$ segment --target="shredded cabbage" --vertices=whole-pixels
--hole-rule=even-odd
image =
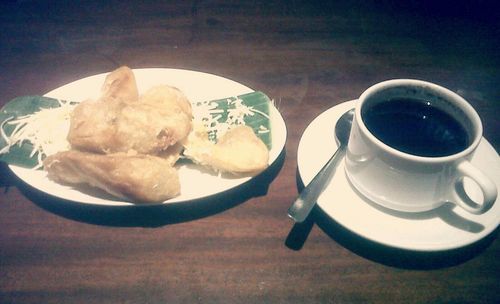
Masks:
[[[269,116],[265,113],[258,110],[251,106],[248,106],[243,103],[243,99],[236,96],[235,97],[227,98],[225,106],[221,107],[221,101],[211,101],[196,103],[193,107],[193,122],[199,125],[205,126],[208,136],[211,141],[215,141],[225,133],[232,127],[245,124],[245,117],[260,114],[269,120]],[[264,126],[260,126],[259,133],[266,133],[268,130]]]
[[[70,123],[70,115],[76,104],[59,100],[60,107],[48,108],[43,108],[39,111],[23,116],[15,118],[11,117],[5,120],[1,125],[1,134],[7,145],[0,150],[0,154],[8,153],[15,144],[21,146],[26,140],[34,146],[29,157],[37,156],[38,164],[32,169],[39,169],[42,165],[42,161],[44,157],[62,151],[70,149],[70,145],[66,138],[69,131]],[[4,130],[4,125],[14,125],[14,129],[8,136]]]

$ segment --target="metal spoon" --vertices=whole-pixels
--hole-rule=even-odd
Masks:
[[[305,220],[315,205],[318,198],[331,179],[339,162],[345,154],[350,133],[352,122],[354,115],[354,109],[351,109],[342,115],[335,125],[335,135],[339,146],[337,150],[323,167],[316,175],[308,185],[304,188],[290,208],[288,210],[288,214],[295,222],[300,223]]]

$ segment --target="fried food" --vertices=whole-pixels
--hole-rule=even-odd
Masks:
[[[153,87],[140,96],[133,71],[127,67],[122,67],[107,75],[101,91],[100,99],[82,101],[71,113],[70,128],[67,138],[72,150],[57,153],[46,158],[43,163],[50,179],[60,183],[78,186],[87,185],[104,190],[112,195],[138,203],[158,203],[174,197],[180,194],[180,183],[175,164],[182,155],[203,166],[211,168],[218,172],[228,173],[237,176],[253,176],[268,168],[269,152],[267,147],[248,126],[238,126],[228,130],[216,143],[209,141],[208,134],[204,128],[193,131],[193,115],[191,103],[181,91],[174,87],[163,85]]]
[[[113,147],[119,146],[120,140],[115,137],[116,131],[117,116],[124,104],[118,100],[114,100],[111,102],[105,102],[102,99],[98,100],[87,100],[80,103],[72,112],[70,118],[70,129],[66,138],[73,148],[100,153],[114,152]]]
[[[177,171],[170,164],[167,160],[158,157],[146,155],[128,155],[123,153],[104,155],[71,150],[57,153],[44,159],[44,167],[50,179],[63,184],[78,185],[85,184],[102,189],[115,196],[139,203],[145,203],[162,202],[176,196],[180,193],[180,184]]]
[[[174,145],[167,148],[167,150],[159,152],[159,153],[155,155],[165,160],[172,166],[174,166],[181,157],[182,153],[184,149],[184,144],[186,140],[183,140],[178,142]]]
[[[252,128],[242,125],[228,130],[215,144],[210,141],[203,130],[196,130],[189,136],[185,148],[184,155],[196,162],[202,165],[210,167],[218,171],[232,174],[237,176],[246,175],[253,176],[263,171],[268,167],[269,157],[269,152],[266,146],[255,134]]]
[[[139,96],[136,82],[134,74],[132,70],[128,67],[122,66],[107,75],[103,84],[101,88],[101,95],[103,99],[120,99],[120,100],[133,102],[137,101]]]
[[[139,98],[139,102],[123,109],[120,119],[120,135],[133,136],[137,146],[145,146],[152,145],[151,141],[157,141],[153,145],[153,150],[162,151],[169,147],[186,138],[192,129],[192,111],[190,102],[183,93],[174,87],[164,85],[151,88]]]
[[[192,107],[190,102],[184,94],[177,88],[172,86],[164,85],[159,85],[151,88],[147,91],[140,97],[139,102],[143,104],[147,104],[152,106],[166,108],[173,112],[181,112],[188,116],[191,121],[192,117]]]
[[[116,98],[102,98],[98,100],[88,100],[81,103],[76,107],[71,116],[70,127],[67,139],[73,148],[98,153],[110,153],[134,151],[145,154],[156,154],[163,153],[178,142],[186,138],[191,130],[192,118],[191,107],[189,101],[178,89],[168,86],[161,86],[150,89],[136,102],[131,102]]]

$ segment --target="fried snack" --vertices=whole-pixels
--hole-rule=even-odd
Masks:
[[[172,112],[181,112],[188,116],[192,120],[192,107],[190,102],[184,94],[177,88],[172,86],[164,85],[159,85],[151,88],[142,95],[139,100],[140,103],[151,105],[155,107],[161,107],[171,109]]]
[[[73,148],[100,153],[113,152],[118,152],[112,147],[118,147],[120,141],[115,137],[117,126],[116,128],[118,112],[126,105],[118,100],[114,100],[109,102],[105,102],[102,99],[98,100],[87,100],[80,103],[72,112],[70,118],[70,129],[66,138]]]
[[[60,183],[72,185],[80,185],[84,184],[99,188],[115,196],[138,203],[159,203],[176,196],[180,193],[180,184],[177,171],[172,167],[168,161],[158,157],[146,155],[128,155],[123,153],[104,155],[71,150],[57,153],[44,159],[44,167],[50,179]]]
[[[167,86],[154,87],[147,92],[136,102],[130,102],[117,98],[102,98],[96,101],[88,100],[81,103],[75,108],[71,116],[70,127],[67,139],[73,148],[86,151],[100,153],[110,153],[135,151],[144,154],[159,154],[164,152],[181,140],[185,139],[191,130],[192,120],[191,106],[188,100],[178,89]]]
[[[132,134],[137,137],[137,142],[146,146],[150,144],[147,137],[153,133],[162,151],[169,146],[175,145],[176,143],[185,139],[192,129],[192,113],[191,104],[185,95],[177,88],[165,85],[152,87],[139,98],[139,102],[125,109],[122,112],[120,131],[126,134]],[[151,128],[141,136],[138,131],[145,131],[147,127]]]
[[[266,146],[255,134],[252,128],[242,125],[228,130],[215,144],[208,140],[206,133],[201,130],[194,131],[189,137],[185,146],[184,155],[201,165],[210,167],[217,171],[228,173],[238,176],[254,176],[266,169],[269,161],[269,152]]]
[[[159,152],[155,156],[162,158],[168,162],[173,167],[176,163],[181,157],[182,153],[184,149],[184,144],[186,140],[186,139],[183,140],[178,142],[174,145],[167,148],[167,150]]]
[[[106,100],[109,99],[119,99],[123,101],[132,102],[136,102],[139,97],[138,90],[134,74],[132,70],[128,67],[122,66],[107,75],[103,84],[101,88],[101,97]]]

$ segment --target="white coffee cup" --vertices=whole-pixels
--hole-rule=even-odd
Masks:
[[[432,210],[447,202],[451,202],[474,214],[481,214],[490,209],[497,197],[497,189],[495,183],[474,165],[470,161],[482,137],[482,124],[478,115],[471,105],[458,95],[443,87],[424,81],[408,79],[396,79],[382,82],[367,89],[360,97],[356,105],[355,114],[348,145],[346,160],[346,173],[351,184],[363,195],[372,201],[389,209],[406,212],[420,212]],[[415,104],[415,108],[424,109],[428,106],[446,113],[463,127],[469,139],[459,150],[443,155],[431,155],[407,149],[406,143],[425,149],[433,147],[437,149],[443,145],[426,144],[418,146],[412,142],[413,138],[426,139],[426,136],[420,136],[416,127],[404,128],[399,125],[393,125],[399,116],[398,111],[403,111],[418,100],[421,104]],[[476,183],[483,195],[482,201],[474,201],[464,192],[463,181],[468,178]],[[439,126],[435,131],[431,128],[421,127],[426,133],[439,132],[443,129],[443,135],[433,136],[440,140],[447,138],[447,128]],[[393,133],[397,130],[395,138],[404,144],[400,146],[395,145],[391,138],[384,135]],[[374,127],[379,124],[389,132],[382,132]],[[412,119],[401,119],[402,126]],[[454,147],[456,145],[447,144],[443,148]],[[418,116],[428,120],[427,114]],[[413,130],[405,135],[403,130]],[[378,123],[374,123],[373,117],[378,118]],[[448,137],[459,140],[460,136]],[[408,111],[408,116],[416,111]]]

